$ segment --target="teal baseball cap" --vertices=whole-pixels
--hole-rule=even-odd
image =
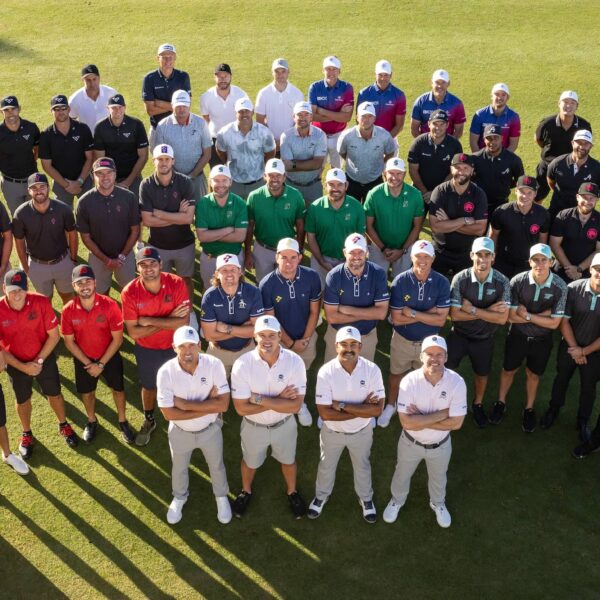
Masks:
[[[494,243],[492,239],[488,237],[479,237],[474,240],[472,246],[471,252],[476,253],[480,251],[485,251],[489,252],[493,254],[495,253],[495,247]]]
[[[551,249],[549,245],[540,243],[534,245],[530,248],[529,259],[536,255],[542,255],[547,258],[551,260],[553,258]]]

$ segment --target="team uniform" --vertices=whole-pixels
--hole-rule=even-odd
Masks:
[[[294,125],[293,112],[294,105],[298,102],[304,101],[304,95],[298,88],[288,82],[284,91],[279,91],[273,82],[259,91],[257,96],[255,110],[256,114],[266,117],[266,125],[272,133],[276,141],[279,140],[282,133]]]
[[[359,92],[357,100],[357,105],[367,102],[371,103],[375,107],[376,113],[375,125],[381,127],[390,133],[396,125],[396,117],[406,115],[406,97],[403,91],[390,83],[385,89],[382,89],[375,83],[364,88]]]
[[[160,100],[170,103],[174,93],[179,90],[183,90],[192,96],[190,79],[188,73],[174,68],[169,78],[165,77],[161,70],[157,69],[148,73],[144,76],[142,88],[142,100],[147,101]],[[171,111],[150,116],[150,126],[154,130],[160,121],[171,114]]]
[[[413,105],[411,118],[420,122],[420,130],[422,134],[429,132],[429,118],[432,113],[441,110],[445,111],[448,115],[448,128],[447,132],[450,136],[454,134],[456,125],[458,125],[466,122],[466,118],[464,106],[462,102],[459,98],[446,91],[445,97],[440,104],[436,101],[432,92],[427,92],[416,99]]]
[[[118,92],[110,86],[100,85],[98,97],[94,100],[88,96],[85,87],[80,88],[69,97],[68,102],[70,113],[70,117],[88,126],[93,135],[98,123],[109,116],[107,107],[109,99]]]
[[[513,110],[506,106],[500,115],[496,115],[491,105],[489,105],[478,110],[473,116],[470,128],[470,133],[475,134],[479,136],[478,144],[480,149],[484,147],[483,133],[486,126],[491,125],[496,125],[501,128],[502,146],[507,149],[511,138],[518,138],[521,134],[521,125],[519,115]]]

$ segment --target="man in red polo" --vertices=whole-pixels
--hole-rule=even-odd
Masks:
[[[97,383],[100,376],[111,389],[118,415],[119,428],[124,441],[130,444],[134,442],[135,436],[126,419],[126,405],[124,388],[123,363],[119,350],[123,341],[123,319],[121,309],[117,302],[107,296],[96,293],[96,282],[94,272],[90,266],[83,264],[75,267],[72,272],[72,286],[77,296],[63,307],[61,321],[61,331],[67,348],[73,356],[75,371],[75,381],[77,392],[81,394],[88,419],[83,435],[84,441],[91,443],[96,436],[98,424],[95,412]]]
[[[135,441],[136,445],[143,446],[149,443],[151,434],[157,426],[154,417],[157,391],[157,371],[168,360],[176,356],[172,346],[174,330],[189,323],[190,301],[184,280],[177,275],[161,272],[161,258],[157,249],[148,245],[136,253],[136,263],[140,276],[125,286],[121,295],[124,322],[130,337],[135,341],[134,352],[136,359],[144,413],[144,421]]]
[[[64,399],[62,395],[58,369],[53,351],[60,338],[57,319],[48,298],[34,292],[28,292],[27,277],[23,270],[10,270],[5,274],[3,289],[5,294],[0,300],[0,344],[4,352],[7,364],[7,370],[16,397],[17,411],[23,430],[19,450],[24,459],[29,459],[33,451],[34,440],[31,428],[31,420],[32,406],[31,401],[33,380],[36,379],[42,392],[47,398],[59,421],[59,431],[71,449],[78,445],[78,438],[66,419]]]

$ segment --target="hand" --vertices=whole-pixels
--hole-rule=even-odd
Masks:
[[[335,266],[327,261],[323,260],[319,263],[324,270],[328,272],[333,269],[333,266]]]
[[[296,387],[292,385],[287,385],[278,395],[279,397],[294,400],[298,394],[298,391]]]
[[[411,307],[405,306],[403,308],[402,306],[401,312],[402,316],[409,318],[414,318],[412,317],[412,313],[413,309]]]
[[[577,267],[573,265],[569,265],[566,267],[564,267],[564,271],[567,276],[568,277],[572,280],[575,280],[580,278],[582,273],[578,273],[577,268]]]
[[[23,364],[23,370],[27,375],[32,376],[36,376],[40,374],[43,365],[41,365],[36,362],[27,362]]]
[[[116,183],[116,187],[117,186],[121,188],[126,189],[128,190],[130,188],[131,182],[126,181],[128,180],[124,180],[121,182]]]
[[[407,408],[407,413],[410,415],[415,415],[422,414],[415,404],[410,404]]]
[[[435,215],[434,215],[436,219],[442,221],[449,220],[447,213],[441,208],[436,211]]]
[[[400,259],[404,254],[404,250],[400,249],[386,249],[385,253],[384,254],[385,258],[390,262],[394,262]]]
[[[75,195],[75,190],[77,186],[77,183],[73,181],[66,179],[65,181],[67,182],[66,186],[63,186],[66,192],[70,194]]]
[[[353,104],[345,104],[341,107],[340,112],[347,113],[352,113],[353,111]]]
[[[217,322],[216,324],[216,328],[217,332],[224,334],[229,334],[230,332],[231,325],[223,322]]]
[[[213,385],[207,398],[208,399],[214,399],[218,397],[219,393],[218,394],[218,389],[217,387]]]
[[[575,359],[576,364],[580,365],[584,365],[587,364],[587,358],[586,356],[582,356]]]
[[[294,341],[290,349],[291,350],[298,354],[300,354],[304,352],[308,346],[310,339],[311,338],[304,338],[306,339],[301,339]]]
[[[430,202],[432,192],[431,191],[427,191],[427,192],[422,193],[422,195],[424,203],[429,204]]]
[[[584,357],[583,348],[579,346],[573,346],[568,348],[568,353],[574,361],[578,358]]]
[[[461,306],[461,310],[464,312],[469,313],[473,305],[468,299],[463,299],[462,305]]]
[[[189,207],[193,205],[193,201],[191,201],[187,199],[183,199],[180,203],[179,210],[179,212],[185,212]]]
[[[378,404],[380,400],[380,399],[375,393],[371,392],[363,402],[363,404]]]
[[[516,314],[523,319],[525,319],[526,315],[528,314],[528,310],[522,305],[518,305],[517,309],[516,310]]]
[[[89,375],[95,378],[98,378],[101,374],[103,372],[103,368],[100,367],[97,363],[93,362],[85,366],[84,367],[84,368]]]
[[[179,305],[170,313],[169,317],[184,317],[188,315],[190,311],[189,300]]]
[[[488,311],[489,310],[493,312],[504,313],[508,310],[508,306],[506,302],[502,301],[499,301],[488,307]]]
[[[117,270],[121,265],[120,261],[117,259],[109,259],[106,263],[107,268],[113,271]]]

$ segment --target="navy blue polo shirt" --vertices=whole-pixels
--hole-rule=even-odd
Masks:
[[[419,281],[412,268],[396,276],[392,283],[390,297],[390,306],[392,310],[400,310],[406,306],[419,312],[425,312],[433,308],[450,308],[450,284],[447,278],[435,271],[431,271],[426,281],[422,283]],[[439,333],[440,328],[420,322],[416,322],[411,324],[394,326],[395,331],[409,341],[422,341],[425,337]]]
[[[265,276],[259,284],[265,311],[273,310],[276,317],[292,340],[302,339],[304,334],[309,317],[311,303],[321,301],[321,285],[320,278],[315,270],[300,265],[293,280],[286,279],[277,269]]]
[[[218,321],[236,326],[242,325],[252,317],[257,317],[264,313],[261,292],[254,286],[245,282],[240,282],[237,290],[233,297],[229,297],[220,286],[208,288],[201,301],[201,322],[214,322]],[[244,348],[248,344],[249,338],[235,338],[214,342],[219,347],[226,350],[236,352]]]
[[[344,263],[336,266],[327,274],[324,292],[324,303],[330,305],[341,305],[367,308],[373,306],[377,303],[390,301],[386,273],[381,267],[367,260],[362,275],[358,278],[349,271]],[[350,324],[358,329],[363,336],[369,333],[377,326],[377,320],[358,320]],[[341,324],[331,324],[336,329],[342,328]]]
[[[157,69],[146,74],[143,80],[142,95],[143,101],[162,100],[160,101],[170,102],[174,93],[179,90],[183,90],[187,92],[191,95],[191,85],[189,76],[187,72],[176,69],[175,68],[169,78],[165,77],[161,71]],[[170,111],[149,117],[151,126],[155,128],[159,121],[171,114]]]
[[[587,258],[591,254],[595,252],[597,244],[599,240],[600,228],[600,213],[594,209],[585,224],[582,224],[579,218],[577,207],[560,211],[556,216],[552,224],[551,231],[551,236],[562,237],[561,247],[571,264],[577,265]]]
[[[595,293],[590,286],[590,279],[586,278],[571,282],[568,286],[567,297],[564,317],[568,319],[574,334],[577,344],[582,347],[590,345],[593,342],[600,336],[600,294]]]

